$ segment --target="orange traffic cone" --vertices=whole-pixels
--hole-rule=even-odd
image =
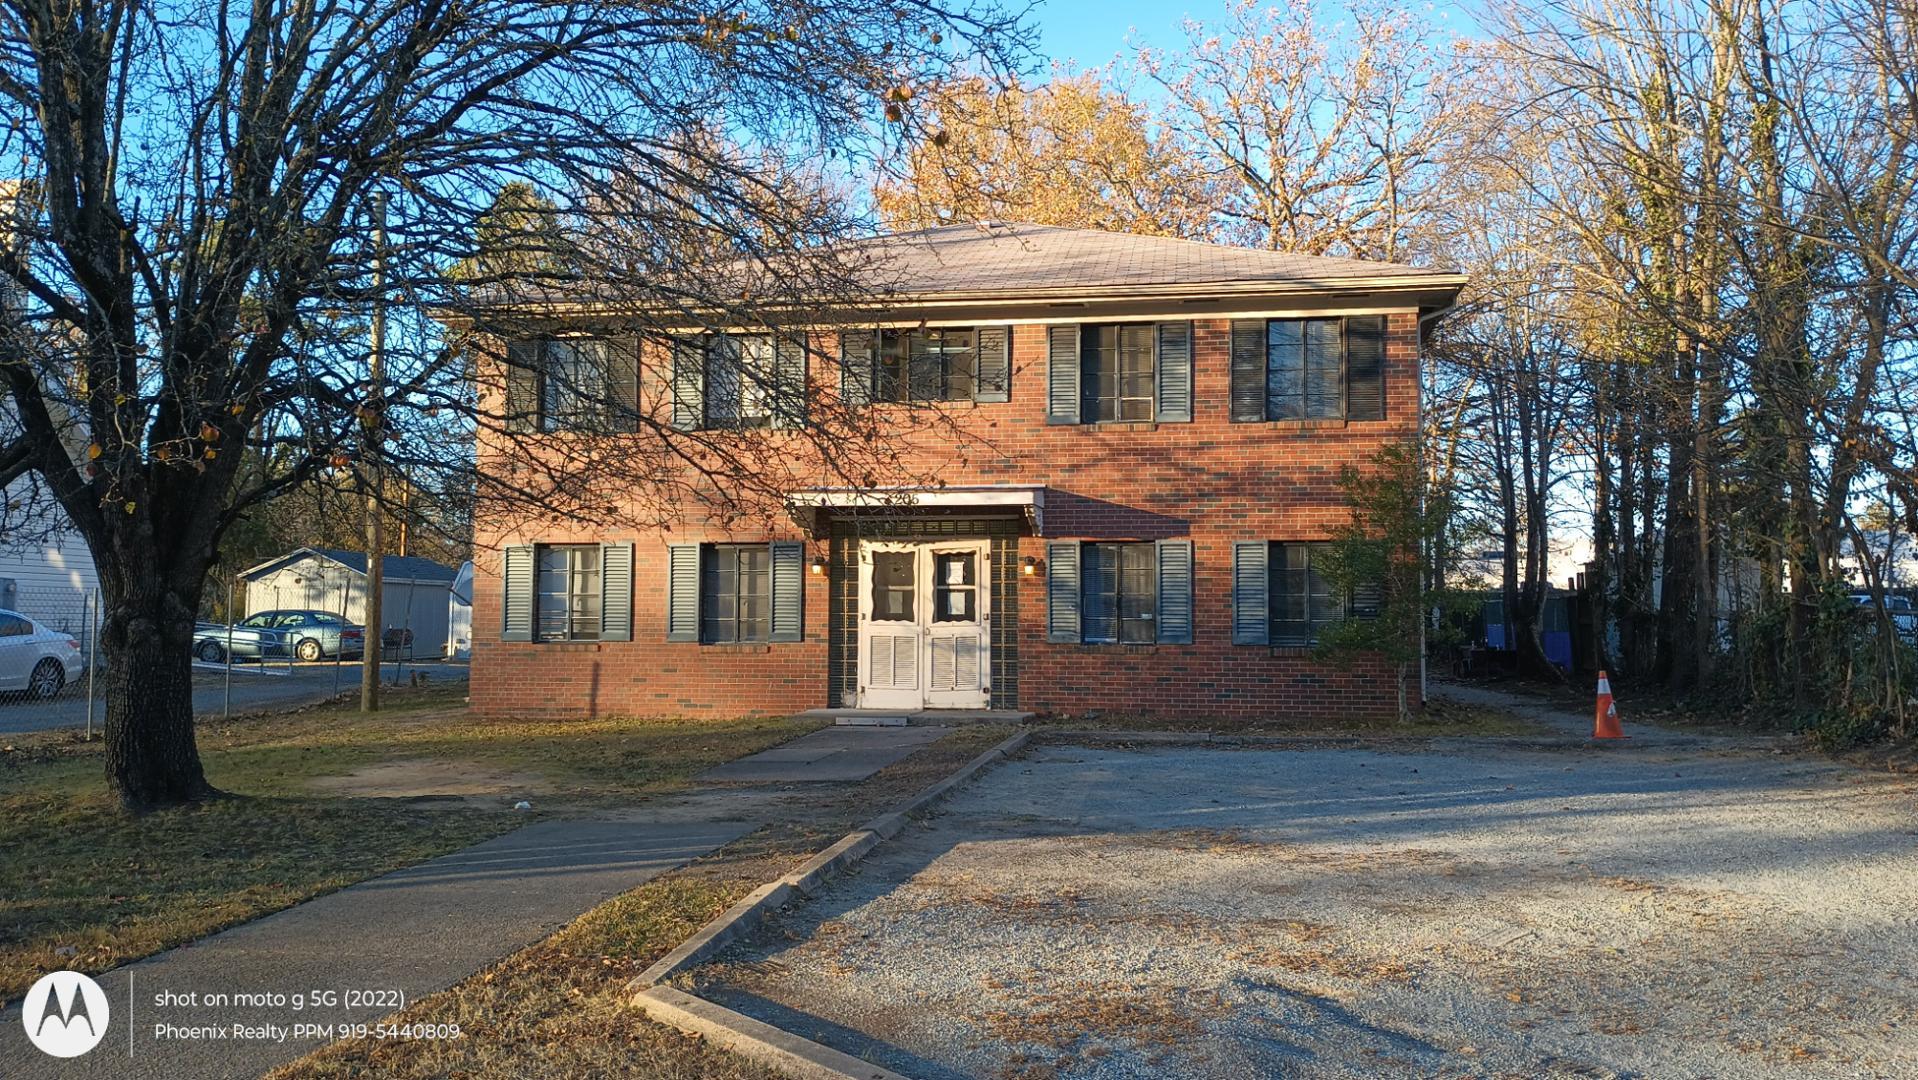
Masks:
[[[1622,739],[1630,737],[1623,734],[1619,722],[1607,673],[1602,670],[1598,676],[1594,739]]]

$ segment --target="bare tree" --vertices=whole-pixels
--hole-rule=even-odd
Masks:
[[[1400,261],[1424,254],[1410,234],[1442,198],[1439,161],[1453,136],[1450,54],[1425,29],[1425,19],[1384,6],[1358,3],[1328,18],[1304,1],[1271,6],[1240,0],[1229,7],[1222,28],[1188,22],[1188,45],[1178,52],[1144,50],[1140,63],[1172,100],[1168,120],[1229,186],[1218,207],[1225,239],[1271,249]]]
[[[483,320],[532,300],[626,304],[608,331],[634,344],[569,401],[598,393],[608,423],[571,441],[570,460],[483,478],[483,498],[540,513],[615,505],[597,497],[661,474],[660,459],[693,454],[709,469],[777,477],[775,454],[742,435],[719,447],[640,409],[616,360],[688,323],[772,323],[807,317],[856,274],[835,244],[864,223],[817,191],[880,141],[920,131],[903,90],[945,77],[958,62],[998,70],[1021,43],[1014,22],[997,10],[912,2],[701,5],[412,0],[283,1],[170,5],[58,0],[0,5],[0,97],[8,113],[4,147],[26,183],[5,273],[23,294],[1,363],[20,434],[0,448],[0,481],[36,473],[93,550],[105,598],[107,779],[127,807],[150,808],[211,795],[194,743],[188,647],[205,577],[224,533],[246,511],[327,473],[393,468],[450,491],[474,482],[473,438],[547,441],[466,376],[502,327]],[[536,194],[552,259],[480,261],[477,221],[510,182]],[[807,437],[856,475],[887,463],[857,435],[817,416]],[[363,319],[379,303],[395,317],[384,382],[368,385]],[[369,223],[375,200],[386,201],[388,243],[375,247]],[[717,253],[726,269],[697,273],[687,257]]]

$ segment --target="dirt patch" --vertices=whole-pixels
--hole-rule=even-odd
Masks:
[[[314,778],[309,784],[317,791],[349,797],[403,799],[454,798],[475,799],[492,796],[528,796],[546,791],[545,780],[535,773],[504,770],[468,760],[436,758],[420,758],[388,761],[363,767],[343,775]]]

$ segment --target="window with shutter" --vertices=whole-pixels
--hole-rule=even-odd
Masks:
[[[1157,402],[1156,419],[1162,422],[1189,422],[1192,418],[1192,335],[1190,322],[1161,322],[1157,327]]]
[[[700,338],[678,338],[672,344],[672,425],[676,430],[689,431],[703,427],[705,420],[705,340]]]
[[[1079,544],[1075,542],[1060,542],[1047,545],[1048,641],[1074,644],[1081,640],[1081,626]]]
[[[544,432],[592,431],[600,426],[609,396],[605,366],[598,341],[580,338],[543,341],[540,375],[540,430]]]
[[[698,544],[669,545],[669,577],[667,593],[667,640],[673,642],[698,642],[700,637],[701,587],[701,550]]]
[[[1156,327],[1152,324],[1106,324],[1080,328],[1083,370],[1081,375],[1084,398],[1080,414],[1087,422],[1148,421],[1154,419],[1156,394]]]
[[[1147,643],[1157,641],[1158,588],[1156,546],[1149,543],[1085,543],[1080,546],[1082,641],[1089,643]]]
[[[600,545],[540,545],[537,549],[537,573],[534,598],[534,624],[537,637],[541,641],[597,640],[601,630],[601,584]]]
[[[508,431],[523,432],[536,430],[539,423],[540,374],[542,343],[536,339],[511,342],[507,349],[505,377],[504,425]]]
[[[849,406],[867,405],[874,400],[874,380],[877,351],[877,332],[870,330],[847,330],[840,333],[841,381],[841,400]]]
[[[807,362],[808,350],[806,342],[797,337],[780,337],[776,339],[772,388],[772,409],[776,427],[795,428],[804,426],[807,418]]]
[[[536,559],[534,547],[527,545],[505,547],[502,553],[502,620],[501,641],[533,641]]]
[[[804,544],[793,541],[753,544],[674,545],[670,550],[668,640],[724,644],[764,642],[794,642],[803,640]]]
[[[1358,421],[1384,419],[1384,316],[1353,316],[1337,318],[1252,320],[1234,320],[1231,332],[1231,420],[1236,421],[1344,419]]]
[[[600,607],[601,623],[599,637],[601,641],[631,641],[632,637],[634,544],[628,543],[610,543],[600,545]]]
[[[1368,618],[1377,616],[1380,591],[1375,584],[1360,584],[1348,590],[1337,587],[1321,572],[1330,544],[1323,542],[1275,542],[1269,545],[1268,564],[1270,628],[1270,644],[1291,647],[1315,646],[1325,629],[1349,617]]]
[[[1056,325],[1048,328],[1048,367],[1047,422],[1051,424],[1078,424],[1081,417],[1081,376],[1080,327],[1076,325]]]
[[[1164,540],[1157,543],[1158,640],[1163,643],[1190,645],[1193,641],[1193,546],[1190,540]]]
[[[1268,562],[1270,545],[1265,540],[1234,543],[1233,584],[1233,644],[1265,645],[1270,639]]]
[[[873,399],[886,402],[974,400],[978,387],[978,332],[969,327],[934,327],[913,329],[889,329],[881,330]]]
[[[770,545],[771,561],[770,588],[770,623],[768,639],[773,642],[797,642],[803,639],[804,545],[798,542],[775,542]]]
[[[771,620],[771,553],[768,546],[762,545],[712,545],[702,550],[701,599],[702,640],[712,644],[769,641]]]
[[[776,422],[779,380],[776,347],[771,335],[726,335],[710,339],[706,353],[704,394],[706,427],[717,429],[768,427]]]
[[[1360,421],[1385,420],[1384,353],[1386,319],[1382,316],[1348,317],[1345,326],[1347,360],[1346,415],[1349,420]]]
[[[1012,331],[1010,327],[980,327],[976,332],[977,370],[974,400],[981,402],[1006,402],[1010,399]]]

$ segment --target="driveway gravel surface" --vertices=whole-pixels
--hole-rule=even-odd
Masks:
[[[991,773],[868,859],[857,873],[688,978],[693,990],[731,1007],[916,1077],[1084,1078],[1474,1076],[1715,1078],[1918,1077],[1918,783],[1747,748],[1520,749],[1476,741],[1405,750],[1040,749]]]

